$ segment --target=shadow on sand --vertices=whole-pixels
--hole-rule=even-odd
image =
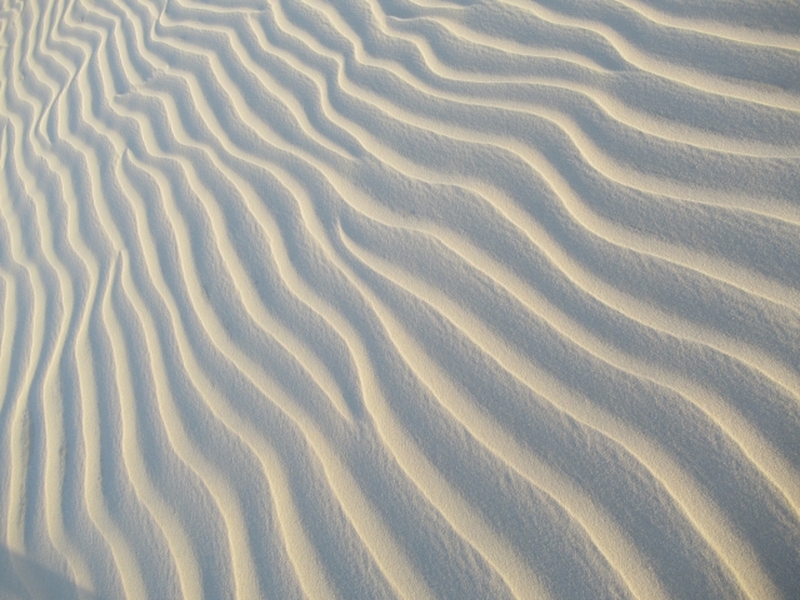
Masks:
[[[81,588],[65,576],[39,564],[28,557],[0,546],[0,599],[5,600],[39,599],[44,600],[66,599],[99,600],[99,596],[90,591]]]

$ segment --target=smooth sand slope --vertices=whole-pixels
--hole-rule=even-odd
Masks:
[[[308,598],[800,599],[800,9],[797,2],[614,0],[0,0],[0,598]]]

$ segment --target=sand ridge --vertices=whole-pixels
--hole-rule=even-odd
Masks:
[[[757,8],[735,0],[715,19],[708,3],[685,5],[667,0],[537,1],[285,0],[1,0],[0,22],[0,460],[0,597],[259,598],[794,598],[800,592],[800,306],[800,38],[789,26],[798,11],[788,0]]]

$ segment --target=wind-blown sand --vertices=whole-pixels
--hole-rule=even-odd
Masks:
[[[800,9],[795,1],[565,0],[0,0],[0,598],[566,598],[800,599]]]

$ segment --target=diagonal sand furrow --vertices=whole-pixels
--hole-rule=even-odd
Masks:
[[[531,150],[527,145],[476,132],[456,129],[451,125],[447,129],[441,128],[433,121],[410,113],[395,104],[387,111],[386,100],[362,88],[350,92],[359,98],[368,100],[388,117],[394,119],[402,119],[403,123],[418,127],[424,131],[433,131],[457,140],[487,145],[503,149],[529,163],[534,170],[543,174],[548,182],[565,202],[573,216],[585,227],[603,238],[627,248],[647,253],[719,278],[731,285],[740,286],[745,282],[751,282],[745,289],[752,294],[762,294],[765,289],[774,289],[774,297],[785,304],[796,308],[799,296],[795,290],[731,264],[709,256],[703,256],[699,262],[696,256],[681,249],[658,244],[650,237],[645,239],[622,229],[605,219],[599,218],[586,208],[583,202],[564,179],[542,154]],[[535,114],[552,121],[564,130],[589,161],[593,168],[598,168],[605,178],[615,180],[624,185],[629,185],[635,180],[637,189],[643,178],[641,174],[625,174],[619,179],[620,167],[607,159],[605,155],[574,123],[555,112],[525,108],[526,114]],[[386,65],[360,56],[361,62]],[[663,183],[649,186],[649,190],[666,188]],[[436,93],[439,98],[455,99],[452,95]],[[518,110],[510,104],[500,104],[506,110]],[[429,96],[435,92],[422,86]],[[420,84],[403,77],[409,84]],[[342,83],[344,90],[349,87],[343,79]],[[476,106],[475,101],[470,101],[469,106]],[[793,214],[792,221],[797,219]]]
[[[242,301],[255,322],[261,327],[277,337],[290,353],[300,359],[301,364],[312,370],[312,374],[345,417],[349,411],[335,380],[302,341],[276,319],[266,310],[229,239],[230,235],[226,228],[215,228],[217,243],[220,247],[228,269],[233,275]],[[173,131],[180,143],[188,147],[201,148],[211,156],[215,166],[238,190],[247,202],[249,211],[258,211],[259,222],[269,218],[257,202],[257,194],[253,188],[223,163],[212,149],[193,142],[187,133],[179,128]],[[209,192],[198,186],[199,193],[204,205],[213,216],[212,223],[224,221]],[[163,101],[171,121],[177,125],[181,121],[177,117],[179,109],[168,95],[156,94]],[[188,171],[191,180],[199,180],[191,162],[182,159],[181,166]],[[157,156],[167,156],[156,150],[157,144],[153,135],[148,149]],[[189,81],[196,98],[202,98],[195,81]],[[212,120],[213,110],[206,104],[202,112]],[[137,114],[118,107],[121,113],[140,118]],[[118,137],[116,141],[119,148],[125,147],[122,141]],[[191,267],[185,271],[190,274],[195,271]],[[215,129],[222,131],[218,124]],[[198,281],[193,285],[200,285]]]
[[[800,39],[796,36],[788,35],[773,31],[768,32],[760,30],[723,24],[718,21],[707,21],[680,15],[671,14],[656,8],[638,0],[616,0],[621,4],[635,11],[644,17],[661,26],[678,28],[709,36],[719,37],[725,40],[737,41],[742,43],[800,51]]]
[[[112,518],[97,501],[104,494],[99,487],[87,490],[86,498],[94,519],[101,521],[100,526],[113,541],[112,546],[119,549],[120,555],[115,562],[124,570],[125,586],[129,593],[136,595],[141,593],[142,587],[141,576],[136,573],[130,550],[126,547],[125,540],[116,529]],[[219,475],[211,470],[199,460],[198,454],[194,452],[182,431],[180,425],[175,425],[175,421],[165,421],[174,424],[170,432],[178,447],[178,451],[185,460],[189,456],[187,463],[197,465],[203,473],[200,478],[217,491],[218,503],[226,508],[226,517],[233,522],[234,533],[242,534],[241,518],[237,513],[234,503]],[[199,583],[199,577],[187,543],[183,541],[175,555],[187,557],[179,562],[179,570],[184,573],[181,581],[184,586],[184,595],[188,597],[197,596],[201,590],[195,586]],[[94,376],[90,362],[81,361],[79,374],[82,382],[82,392],[88,400],[87,406],[91,407],[95,403],[93,385]],[[86,413],[89,420],[83,425],[91,431],[87,435],[87,443],[95,443],[100,438],[96,412],[89,410]],[[84,154],[90,154],[94,151],[81,141],[67,134],[65,137],[71,138],[74,145],[82,149]],[[100,174],[94,169],[91,175],[96,189],[102,189]],[[89,482],[100,481],[99,464],[94,460],[93,464],[96,475],[86,480]],[[253,580],[252,576],[246,574],[238,578],[243,581]],[[173,523],[169,528],[173,535],[179,531]],[[102,452],[98,450],[89,454],[97,458]],[[162,508],[161,522],[173,520],[166,519]],[[109,229],[107,220],[105,229],[109,232],[114,231]],[[177,534],[178,541],[183,536]]]
[[[79,579],[86,578],[86,566],[66,536],[59,508],[63,503],[58,499],[61,493],[60,454],[62,446],[61,429],[63,425],[58,404],[58,374],[51,368],[47,376],[50,381],[46,388],[50,397],[55,401],[48,411],[47,427],[49,476],[47,484],[55,498],[48,503],[48,524],[57,544],[68,558],[71,564],[76,565]],[[90,490],[85,495],[86,504],[91,516],[111,538],[113,551],[120,554],[116,562],[120,566],[127,589],[141,590],[141,574],[137,572],[131,551],[102,502],[103,493],[100,489],[91,487],[99,478],[99,450],[89,452],[90,459],[88,467],[98,474],[98,478],[91,477],[86,480]],[[65,294],[66,311],[72,312],[72,286],[69,273],[56,257],[56,253],[51,248],[50,255],[57,268]],[[84,264],[91,264],[95,262],[91,252],[82,240],[77,229],[77,216],[72,217],[71,242],[84,258]],[[79,377],[83,377],[84,389],[91,402],[91,392],[94,377],[90,366],[79,360]],[[65,185],[63,189],[68,190],[73,187],[71,175],[64,165],[55,160],[54,168]],[[97,416],[89,409],[85,414],[90,421],[84,424],[90,428],[97,424],[91,420]],[[63,347],[66,332],[62,330],[60,352],[67,352]],[[90,447],[97,437],[90,435],[86,440]],[[85,339],[78,338],[79,343],[87,344]],[[73,215],[77,212],[73,205]],[[91,404],[86,407],[91,409]]]
[[[645,249],[648,254],[652,254],[655,248],[652,239],[641,239],[637,240],[636,236],[617,228],[609,230],[609,225],[613,225],[606,220],[599,220],[582,206],[582,202],[576,198],[568,183],[543,160],[540,153],[537,158],[530,158],[530,149],[515,144],[509,151],[523,157],[526,161],[534,160],[536,168],[546,167],[547,180],[553,185],[557,181],[556,190],[563,199],[573,199],[569,204],[574,216],[578,217],[585,226],[589,225],[590,229],[605,237],[613,231],[616,243],[620,243],[625,247],[629,247]],[[723,281],[740,287],[742,281],[753,281],[746,289],[751,293],[761,294],[765,287],[775,290],[776,296],[791,306],[797,305],[797,293],[792,289],[788,288],[773,280],[768,280],[741,269],[725,263],[707,256],[700,262],[686,252],[676,248],[669,248],[666,253],[658,252],[657,255],[663,256],[674,262],[676,258],[679,265],[688,258],[691,262],[688,266],[706,273],[710,264],[716,266],[714,275],[718,277],[723,273],[731,273],[722,277]],[[506,140],[479,138],[479,140],[507,148]],[[459,139],[474,140],[476,136],[473,132],[463,132]],[[384,153],[378,155],[396,165],[397,155],[391,156],[390,160]],[[425,130],[431,125],[432,121],[421,122],[420,127]],[[392,112],[392,116],[403,114],[396,106]],[[372,104],[378,106],[384,101],[377,97]],[[362,129],[357,135],[363,140],[366,132]],[[356,95],[369,97],[362,89]],[[406,115],[406,120],[418,118]],[[452,127],[446,133],[452,136]],[[345,87],[346,80],[339,82]]]
[[[347,341],[361,374],[366,398],[372,398],[372,415],[378,414],[382,422],[381,433],[392,437],[387,443],[392,447],[403,468],[425,492],[427,497],[437,506],[456,506],[455,512],[447,510],[444,514],[458,532],[474,545],[501,574],[508,585],[519,594],[525,594],[527,589],[538,589],[539,594],[547,593],[537,581],[537,576],[524,565],[522,560],[506,547],[505,543],[491,534],[480,517],[476,514],[451,490],[435,475],[435,467],[428,462],[398,424],[383,400],[377,406],[373,403],[381,396],[377,375],[362,341],[349,322],[331,306],[304,285],[304,298],[314,300],[314,307]],[[352,273],[337,256],[325,239],[323,230],[305,199],[301,204],[306,222],[313,227],[315,240],[324,246],[326,253],[352,283],[355,279]],[[305,198],[306,194],[302,187],[286,172],[278,174],[283,184],[289,188],[297,199]],[[299,284],[301,280],[296,275],[291,278]],[[364,288],[358,286],[362,295]],[[468,515],[467,521],[462,515]]]
[[[114,452],[112,448],[104,447],[99,405],[100,399],[96,385],[96,369],[91,358],[93,354],[88,332],[90,311],[87,311],[78,332],[75,351],[85,358],[78,363],[78,383],[83,402],[83,445],[86,450],[87,461],[85,472],[84,492],[87,509],[92,519],[108,541],[115,564],[120,571],[123,588],[127,596],[142,596],[144,592],[144,576],[139,567],[133,551],[119,527],[104,500],[103,479],[101,456]],[[93,303],[96,308],[103,296],[107,295],[107,290],[96,289]]]
[[[590,407],[586,400],[575,402],[570,393],[534,364],[519,359],[518,354],[471,315],[423,282],[414,278],[374,256],[370,256],[346,238],[346,233],[343,238],[348,248],[361,260],[391,279],[401,288],[413,290],[449,319],[477,345],[487,351],[510,373],[580,422],[597,429],[618,443],[649,469],[688,514],[693,525],[698,528],[750,596],[768,593],[777,598],[779,593],[761,570],[754,552],[728,525],[720,509],[706,500],[697,482],[693,481],[669,456],[646,438],[609,415]],[[608,522],[609,518],[597,517],[586,507],[588,500],[576,501],[580,496],[553,473],[543,476],[548,470],[503,435],[500,427],[481,418],[474,406],[466,417],[469,429],[485,432],[478,438],[489,447],[512,448],[513,464],[536,484],[542,486],[561,503],[567,503],[569,512],[581,516],[580,522],[585,527]],[[452,411],[458,411],[470,405],[460,397],[456,388],[425,354],[384,307],[381,316],[391,325],[392,335],[412,365],[417,365],[416,372],[430,374],[426,379]],[[637,572],[625,578],[637,596],[647,589],[653,594],[654,582],[645,580],[646,567],[637,564],[636,552],[623,544],[624,537],[612,524],[610,532],[590,530],[606,556],[618,556],[621,564],[639,567]]]
[[[120,553],[117,563],[122,570],[126,585],[129,590],[141,589],[141,576],[136,573],[135,563],[125,541],[121,536],[102,501],[103,494],[100,488],[91,486],[100,478],[91,477],[86,480],[89,485],[85,498],[91,516],[111,539],[115,551]],[[77,218],[72,218],[71,242],[78,250],[83,259],[84,264],[94,265],[95,276],[91,278],[94,282],[98,282],[96,260],[81,238],[77,228]],[[86,405],[90,410],[96,401],[92,396],[94,375],[91,369],[91,364],[79,360],[79,376],[83,382],[83,390],[90,404]],[[56,168],[60,173],[61,178],[66,184],[65,189],[69,190],[73,186],[69,172],[64,166],[56,164]],[[96,414],[89,410],[85,414],[84,427],[97,430]],[[95,458],[90,460],[89,469],[94,469],[95,473],[99,473],[99,451],[95,450],[89,454]],[[89,433],[86,442],[90,445],[98,439],[98,434]],[[54,446],[56,452],[59,446]],[[85,336],[82,341],[86,343]]]
[[[612,366],[640,378],[651,380],[665,388],[674,390],[705,412],[742,450],[758,468],[784,495],[796,513],[800,515],[800,488],[797,483],[800,479],[793,466],[773,448],[770,441],[760,433],[718,395],[697,385],[679,372],[662,370],[657,365],[645,362],[638,357],[615,349],[606,340],[599,338],[566,314],[509,270],[474,246],[447,231],[429,228],[431,234],[443,242],[464,261],[502,286],[531,313],[539,316],[562,335],[573,343]]]
[[[411,42],[423,58],[426,69],[445,80],[474,83],[499,83],[509,81],[532,83],[544,83],[578,91],[588,96],[622,124],[667,139],[704,147],[712,146],[720,151],[729,153],[735,149],[746,154],[771,155],[785,151],[768,145],[752,144],[740,147],[742,141],[730,136],[723,137],[699,131],[695,128],[682,128],[675,122],[662,122],[641,111],[636,112],[608,95],[607,91],[596,86],[588,87],[581,85],[574,77],[554,78],[529,78],[505,79],[501,75],[486,74],[476,77],[474,73],[457,69],[441,61],[423,35],[411,33],[396,26],[406,22],[394,20],[390,21],[374,2],[370,2],[370,9],[382,34],[388,38]],[[474,29],[466,27],[456,20],[438,15],[431,22],[467,44],[480,44],[484,47],[515,55],[537,58],[552,56],[598,70],[598,66],[586,62],[588,57],[577,55],[550,54],[537,47],[530,47],[498,37],[492,37]],[[408,68],[397,63],[390,65],[386,60],[377,60],[357,43],[359,38],[341,19],[333,17],[332,20],[345,37],[354,41],[357,59],[366,64],[380,65],[404,76],[412,75]],[[414,84],[423,88],[429,87],[418,77]],[[611,74],[600,66],[598,74]]]
[[[46,499],[46,519],[48,532],[54,544],[67,559],[78,583],[91,588],[91,576],[85,560],[76,546],[68,537],[61,508],[63,501],[63,485],[61,480],[60,465],[62,461],[60,453],[65,443],[63,416],[58,402],[48,402],[45,406],[45,421],[44,428],[47,441],[46,447],[44,492]],[[49,221],[45,218],[40,218],[39,222],[45,256],[49,265],[55,268],[58,275],[61,304],[68,315],[74,309],[71,277],[59,258],[52,241],[53,237]],[[43,386],[45,399],[57,398],[58,377],[55,371],[55,359],[47,366]],[[54,353],[54,357],[63,353],[68,324],[66,320],[62,320]],[[43,201],[45,196],[34,182],[36,178],[30,173],[28,181],[38,200]]]
[[[219,335],[219,325],[214,326],[213,322],[206,322],[218,344],[253,381],[256,385],[271,397],[293,420],[297,421],[330,474],[329,479],[346,512],[351,512],[354,525],[381,562],[385,562],[389,556],[393,556],[394,568],[407,571],[395,580],[401,589],[406,588],[416,594],[422,593],[424,588],[414,581],[408,566],[398,564],[402,553],[393,547],[388,536],[374,516],[341,464],[315,427],[309,420],[266,373]],[[290,495],[284,491],[280,496],[284,503],[279,512],[288,515],[287,534],[292,536],[286,541],[290,548],[290,553],[297,562],[297,569],[305,588],[306,584],[312,589],[324,589],[325,583],[316,576],[313,562],[309,566],[309,545],[300,529],[289,526],[298,519],[293,516],[294,510],[289,502]],[[251,433],[247,442],[262,455],[265,464],[273,466],[269,473],[274,472],[275,460],[272,451],[265,449],[263,441]],[[187,353],[192,350],[184,333],[179,339],[186,340],[183,345]],[[212,406],[223,409],[226,403],[218,399]],[[193,370],[197,378],[202,377],[202,369],[196,366]],[[174,322],[180,324],[177,314],[177,310],[173,310]],[[196,365],[196,359],[187,358],[189,365]],[[207,383],[202,389],[213,389]],[[228,408],[223,414],[233,412]],[[356,508],[352,511],[347,508],[351,506]],[[387,562],[383,568],[390,568]]]
[[[406,576],[404,579],[405,579],[405,584],[403,585],[407,585],[412,582],[410,578]],[[391,553],[395,556],[395,559],[400,555],[396,552]],[[359,512],[363,513],[363,509]],[[382,534],[384,538],[386,536]],[[374,525],[372,527],[374,530]]]
[[[442,489],[440,485],[425,471],[420,471],[416,469],[416,478],[424,477],[425,482],[424,486],[429,490],[433,489],[437,497],[448,498],[442,502],[446,505],[458,503],[457,496],[454,496],[452,492],[447,491],[446,488]],[[514,574],[509,574],[507,580],[512,584],[512,588],[514,588],[521,592],[529,584],[522,583],[522,581],[532,581],[532,576],[528,575],[523,575],[523,580],[515,584],[512,583],[518,576]],[[468,539],[479,540],[488,535],[488,530],[479,533],[474,530],[470,531],[474,526],[470,526],[466,534]],[[403,460],[406,466],[417,463],[423,460],[420,455],[415,458],[410,458]],[[392,444],[396,447],[401,447],[405,448],[403,454],[407,453],[410,443],[407,438],[398,444]],[[498,561],[490,561],[497,565],[507,564],[510,559],[498,557]],[[367,395],[374,394],[377,390],[374,385],[368,387]],[[469,509],[465,506],[457,513],[452,513],[456,515],[463,513],[469,514]],[[496,548],[502,548],[502,543],[495,542],[491,545]],[[516,566],[515,570],[524,572],[524,567]],[[475,517],[471,517],[470,522],[481,522]],[[519,559],[512,559],[510,563],[519,563]],[[395,428],[392,435],[400,435]],[[371,367],[367,367],[367,373],[372,371]],[[431,467],[426,467],[427,472],[431,471]],[[460,529],[464,528],[465,524],[458,528]],[[397,426],[390,425],[391,429]],[[436,504],[441,504],[437,501]]]
[[[728,425],[723,426],[729,436],[742,446],[750,457],[762,456],[757,462],[760,469],[770,474],[771,481],[781,489],[797,513],[798,509],[798,489],[793,474],[796,470],[777,454],[769,449],[769,442],[763,439],[734,413],[720,403],[719,399],[710,398],[707,391],[701,390],[675,373],[664,374],[659,377],[653,366],[639,363],[635,357],[623,354],[614,356],[607,341],[587,339],[584,334],[579,346],[586,347],[587,341],[596,349],[595,354],[603,360],[608,361],[625,370],[649,379],[654,377],[662,385],[679,389],[681,393],[708,412],[710,406],[715,407],[709,411],[715,420],[723,419]],[[458,254],[462,260],[479,264],[484,273],[497,280],[519,298],[526,298],[525,303],[528,310],[544,315],[547,321],[560,329],[568,338],[575,338],[577,324],[565,320],[556,307],[547,307],[548,301],[530,289],[529,285],[521,282],[514,274],[504,271],[503,267],[469,242],[448,230],[425,223],[411,223],[368,202],[358,195],[351,192],[347,196],[354,200],[359,197],[363,202],[354,203],[365,215],[394,227],[411,227],[428,232]],[[545,238],[543,232],[534,230],[533,236],[540,244]],[[581,287],[595,294],[595,286],[587,287],[582,278],[577,281]],[[558,263],[563,270],[564,263]],[[558,327],[558,322],[565,323]]]
[[[800,297],[799,285],[800,45],[792,0],[765,3],[658,0],[337,0],[0,0],[0,581],[0,597],[129,598],[796,598],[800,592]]]
[[[785,288],[777,292],[779,296],[783,298],[792,305],[796,303],[796,293],[792,290]],[[559,186],[559,191],[562,196],[566,193],[568,198],[570,194],[569,186],[556,173],[551,176],[561,180],[562,185]],[[747,281],[749,274],[742,277],[743,271],[737,271],[737,276],[724,278],[729,282],[736,281],[739,286],[742,278]],[[752,292],[758,290],[756,293],[760,293],[765,282],[762,280],[757,284],[755,283],[747,289]],[[652,252],[652,240],[646,240],[643,245],[648,246],[649,252]],[[728,270],[730,267],[726,265],[720,267],[720,270]],[[365,132],[361,131],[358,136],[364,139]],[[774,289],[775,282],[771,282],[767,285]],[[392,157],[392,162],[396,164],[396,155]],[[630,241],[630,235],[628,235],[626,241]],[[579,202],[578,204],[572,206],[580,206]],[[685,252],[682,256],[687,256]],[[581,213],[586,214],[585,210]],[[514,222],[520,222],[518,220]]]
[[[800,109],[800,99],[794,94],[776,90],[759,90],[719,78],[662,60],[640,49],[632,44],[616,31],[611,28],[601,24],[560,14],[539,4],[523,3],[518,0],[502,0],[506,3],[532,13],[537,17],[550,22],[568,26],[598,34],[607,39],[624,58],[632,64],[644,70],[678,82],[689,87],[698,89],[708,93],[721,95],[793,111]]]
[[[24,553],[29,543],[30,528],[28,524],[33,516],[28,510],[25,494],[30,493],[26,473],[32,462],[39,461],[40,457],[35,455],[30,438],[31,425],[30,420],[35,411],[31,404],[37,371],[40,367],[37,358],[46,343],[46,287],[38,266],[27,253],[19,219],[6,200],[2,205],[2,215],[7,226],[4,230],[9,233],[12,256],[10,257],[26,271],[31,296],[25,300],[33,305],[31,321],[30,342],[27,360],[18,361],[17,365],[23,368],[17,392],[12,397],[5,389],[3,405],[3,411],[11,420],[8,432],[10,445],[8,457],[4,459],[4,471],[7,470],[8,494],[4,499],[7,503],[7,514],[3,520],[5,525],[4,542],[9,547]],[[27,586],[36,588],[36,583],[20,573]],[[55,534],[64,529],[57,526]],[[77,576],[86,576],[85,571]],[[36,486],[42,482],[31,482]],[[9,353],[10,361],[13,353]]]
[[[612,111],[618,121],[639,130],[643,124],[646,130],[656,130],[649,133],[668,139],[681,132],[676,123],[662,124],[640,112],[630,116],[630,109],[614,100],[602,100],[609,93],[596,85],[589,87],[567,78],[558,78],[551,76],[545,78],[517,78],[508,81],[540,83],[579,90],[595,102],[601,105],[605,111]],[[334,11],[326,10],[324,14],[339,33],[353,48],[355,59],[361,64],[380,67],[396,75],[402,80],[409,82],[412,87],[424,90],[430,95],[447,97],[454,95],[442,89],[431,90],[430,83],[413,73],[406,65],[372,56],[359,41],[359,37],[347,23]],[[474,83],[502,83],[506,81],[502,76],[486,75],[476,78],[474,74],[457,70],[445,64],[416,36],[400,32],[381,31],[394,39],[410,41],[416,47],[424,62],[425,68],[443,80]],[[684,128],[682,134],[683,142],[702,147],[716,143],[720,152],[729,153],[738,146],[744,154],[782,155],[785,150],[759,144],[739,146],[743,141],[731,136],[719,137]],[[630,186],[642,185],[642,173],[626,173],[622,165],[612,163],[610,173],[605,165],[609,161],[605,158],[597,168],[613,179],[623,177]],[[308,35],[289,24],[277,10],[280,24],[319,53],[334,56],[330,51],[310,42]],[[665,183],[682,194],[706,198],[709,190],[703,189],[703,196],[689,187],[677,185],[673,182],[662,182],[654,187],[662,192]],[[499,102],[499,106],[515,108],[506,102]],[[587,153],[596,155],[590,144]],[[586,135],[580,134],[574,141],[578,142]],[[478,106],[487,100],[481,99]],[[476,98],[468,98],[474,103]],[[493,103],[498,101],[492,97]]]
[[[666,313],[651,304],[639,300],[614,288],[581,265],[566,253],[528,212],[522,209],[501,190],[489,188],[483,195],[489,193],[493,204],[500,209],[508,221],[523,229],[533,244],[542,246],[558,266],[561,271],[587,292],[629,317],[655,329],[711,346],[765,372],[773,380],[789,390],[800,389],[800,380],[791,368],[776,361],[758,349],[747,348],[741,343],[724,334]],[[449,185],[454,184],[454,178],[413,162],[380,144],[379,149],[385,160],[403,172],[427,182]],[[572,196],[568,182],[552,169],[547,169],[549,184],[554,185],[561,198]],[[393,214],[371,201],[369,210],[365,210],[368,214],[384,216]],[[360,135],[363,144],[368,140],[379,145],[368,132],[361,130]],[[486,183],[480,181],[470,182],[470,188],[487,189]],[[352,200],[356,199],[365,200],[364,196],[352,192],[345,195]],[[784,289],[790,300],[797,296],[791,289]],[[357,204],[356,208],[364,213],[363,204]],[[366,146],[374,151],[371,143]]]
[[[491,563],[504,574],[504,577],[511,587],[519,594],[524,594],[523,590],[528,586],[534,584],[535,580],[531,575],[526,576],[528,583],[526,584],[517,583],[521,574],[505,571],[502,567],[509,564],[514,565],[517,563],[513,568],[520,570],[523,568],[519,563],[519,558],[513,557],[513,553],[509,558],[503,555],[511,549],[504,549],[505,543],[499,540],[494,542],[489,547],[478,545],[478,547]],[[615,545],[611,552],[616,555],[622,555],[626,566],[634,565],[633,570],[634,574],[626,579],[633,588],[637,588],[650,590],[651,593],[658,588],[657,583],[645,575],[645,570],[636,564],[636,554],[624,546],[624,541],[619,545]],[[477,531],[473,529],[471,532],[469,528],[463,533],[473,544],[482,537],[486,537],[486,532]],[[383,426],[391,430],[387,433],[395,436],[402,435],[396,430],[391,431],[398,426],[389,421],[391,417],[386,415],[382,418],[390,422]],[[403,344],[403,338],[397,338],[398,331],[394,329],[390,329],[389,335],[397,342],[399,349],[403,352],[402,348],[408,344]],[[380,307],[380,303],[371,293],[368,297],[371,306],[375,311]],[[345,329],[342,335],[347,334],[348,339],[353,339],[351,344],[360,346],[357,341],[358,337]],[[424,460],[420,456],[416,456],[404,461],[407,469],[416,461]],[[330,315],[331,322],[338,322],[338,327],[350,329],[335,315]],[[305,213],[310,224],[317,220],[313,217],[313,211],[306,207]],[[318,237],[322,238],[324,234],[319,224],[315,223]],[[537,470],[535,466],[539,461],[535,461],[525,468],[525,471],[529,473],[529,469]],[[593,513],[589,518],[594,522],[606,522],[606,519],[597,519]],[[410,472],[417,475],[415,477],[425,476],[424,472],[420,473],[419,469],[415,469]],[[350,271],[340,260],[335,260],[343,270]],[[583,510],[591,513],[592,509],[584,502]],[[599,538],[604,538],[609,532],[600,530]],[[330,256],[335,256],[335,252],[329,246],[328,250]],[[357,278],[351,271],[348,275],[353,281]],[[300,197],[305,196],[299,189],[295,196]],[[362,350],[356,352],[356,356],[367,354]],[[361,292],[366,295],[365,288],[359,286]],[[565,489],[563,483],[559,481],[562,490]],[[411,442],[405,441],[403,445],[408,446]],[[525,458],[530,459],[530,456],[524,456],[528,453],[522,453]],[[372,370],[368,368],[363,369],[368,372]],[[572,489],[570,491],[574,494],[576,490]],[[454,523],[454,526],[458,527],[459,523]],[[540,588],[539,593],[545,591]],[[611,562],[616,565],[616,560]],[[387,409],[383,408],[381,410],[385,411]],[[539,477],[536,478],[538,483]],[[367,360],[365,356],[363,360]],[[430,469],[433,467],[426,467]]]

